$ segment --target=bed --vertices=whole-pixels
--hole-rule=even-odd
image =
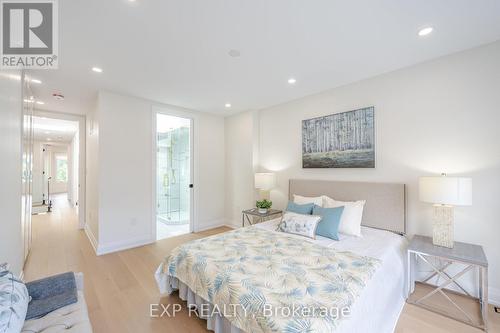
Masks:
[[[275,231],[279,219],[190,242],[175,249],[158,267],[156,278],[161,293],[171,293],[178,289],[180,298],[197,307],[198,316],[207,320],[207,329],[220,333],[257,332],[300,332],[306,330],[313,332],[393,332],[405,300],[405,250],[408,242],[404,236],[406,229],[406,201],[404,184],[295,180],[290,180],[289,189],[290,199],[295,194],[306,196],[326,195],[343,201],[365,199],[366,203],[363,218],[362,237],[344,236],[337,241],[318,236],[315,240]],[[300,309],[294,316],[276,310],[297,305]],[[325,304],[339,311],[334,313],[318,312]],[[340,309],[349,308],[345,315]],[[263,311],[265,305],[271,306]]]

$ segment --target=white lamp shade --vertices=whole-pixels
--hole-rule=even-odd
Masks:
[[[255,188],[257,189],[266,190],[270,190],[275,187],[276,182],[276,178],[274,173],[256,173],[255,176]]]
[[[464,206],[472,204],[472,179],[463,177],[451,177],[441,176],[439,177],[420,177],[419,182],[419,197],[420,201],[436,204],[450,205],[455,206]]]

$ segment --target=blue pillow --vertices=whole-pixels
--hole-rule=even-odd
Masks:
[[[297,204],[291,201],[290,200],[287,206],[286,211],[293,212],[298,214],[311,215],[313,210],[314,205],[313,203],[303,204]]]
[[[316,230],[316,235],[318,235],[335,240],[339,240],[338,233],[341,218],[344,208],[343,206],[332,208],[323,208],[314,204],[312,215],[317,215],[322,217],[321,221],[320,221]]]

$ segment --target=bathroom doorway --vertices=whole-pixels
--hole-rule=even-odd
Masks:
[[[160,113],[156,113],[156,219],[156,240],[177,236],[191,232],[192,210],[193,174],[192,165],[192,123],[192,119]]]

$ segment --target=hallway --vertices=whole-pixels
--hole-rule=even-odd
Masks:
[[[160,302],[166,304],[180,301],[176,295],[160,298],[153,275],[160,262],[171,249],[184,242],[228,230],[226,227],[193,234],[189,234],[162,241],[146,246],[97,257],[84,231],[77,229],[78,219],[74,209],[66,205],[61,205],[51,213],[33,216],[33,242],[31,252],[24,270],[24,280],[29,281],[51,275],[69,271],[83,272],[85,279],[85,295],[92,324],[95,333],[128,332],[172,332],[179,331],[206,332],[204,321],[188,317],[186,312],[179,313],[176,318],[182,317],[187,320],[174,320],[174,318],[149,318],[150,304]]]

